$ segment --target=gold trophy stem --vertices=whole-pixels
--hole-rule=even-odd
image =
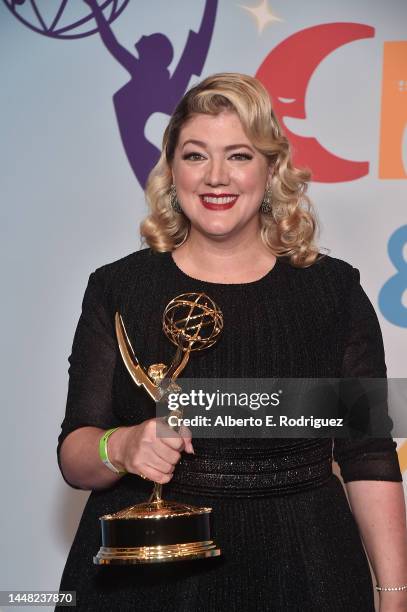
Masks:
[[[160,483],[154,482],[154,485],[152,493],[149,499],[149,503],[154,503],[158,506],[160,506],[162,501],[162,484]],[[190,347],[185,352],[183,358],[181,362],[171,377],[171,382],[174,382],[178,376],[184,369],[189,359],[190,353]],[[172,430],[178,432],[179,426],[175,425],[171,426],[168,422],[168,416],[164,418],[164,419]],[[177,416],[182,419],[183,412],[182,408],[178,408],[177,412]]]
[[[171,378],[172,381],[175,381],[186,366],[188,362],[190,354],[190,348],[188,348],[185,352],[183,358],[181,362],[175,371]]]
[[[149,503],[156,503],[158,507],[162,501],[162,484],[155,482],[154,481],[154,486],[152,494],[150,498],[149,499]]]

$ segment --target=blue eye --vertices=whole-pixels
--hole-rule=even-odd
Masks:
[[[253,157],[252,155],[244,153],[236,153],[232,155],[232,158],[234,158],[238,160],[239,161],[247,161],[252,159]]]
[[[182,159],[186,160],[197,161],[198,161],[204,158],[203,157],[200,153],[195,152],[191,152],[183,155]]]

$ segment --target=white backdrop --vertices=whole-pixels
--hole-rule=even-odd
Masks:
[[[3,395],[1,459],[2,475],[0,589],[57,590],[63,566],[88,493],[71,490],[62,480],[57,467],[55,446],[64,412],[67,383],[67,362],[88,276],[97,267],[140,248],[138,225],[146,211],[142,191],[129,164],[120,137],[111,97],[130,79],[127,73],[107,51],[98,34],[65,40],[35,32],[11,13],[11,0],[0,2],[2,224],[2,283]],[[273,48],[293,34],[315,26],[342,22],[363,24],[374,28],[374,35],[338,47],[323,58],[309,79],[305,99],[305,119],[286,115],[284,125],[294,134],[316,138],[325,149],[344,159],[369,162],[369,173],[354,180],[313,183],[310,190],[322,223],[321,244],[361,270],[362,283],[378,313],[384,337],[389,376],[406,378],[407,302],[407,234],[401,242],[404,263],[397,272],[387,251],[390,237],[406,225],[407,133],[399,105],[401,99],[407,107],[407,51],[406,42],[407,4],[402,0],[382,2],[343,0],[339,2],[284,0],[246,0],[245,6],[257,8],[257,19],[236,0],[219,0],[214,31],[201,77],[220,71],[239,71],[254,75]],[[143,35],[159,32],[168,36],[175,50],[170,72],[176,68],[190,29],[198,31],[206,1],[131,0],[112,25],[118,40],[135,54],[134,44]],[[404,126],[395,137],[401,150],[397,154],[404,168],[398,177],[380,177],[379,159],[396,153],[380,136],[381,125],[394,125],[396,114]],[[146,123],[146,137],[159,146],[167,116],[155,112]],[[385,75],[393,66],[383,60],[384,44],[399,41],[397,79],[390,77],[384,87]],[[65,17],[68,24],[88,10],[81,0],[68,0]],[[46,27],[52,20],[57,2],[36,0]],[[13,6],[25,20],[43,27],[27,1]],[[378,301],[382,289],[395,274],[399,281],[382,303]],[[398,441],[403,470],[407,470],[407,446]],[[280,19],[261,22],[266,10]],[[200,79],[192,75],[190,85]]]

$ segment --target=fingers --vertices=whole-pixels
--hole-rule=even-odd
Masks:
[[[123,457],[125,457],[124,466],[128,472],[140,475],[148,479],[161,484],[167,483],[171,480],[176,465],[179,461],[183,450],[189,453],[194,453],[191,430],[182,425],[177,433],[172,429],[161,419],[151,419],[129,429],[125,437]]]
[[[172,463],[161,458],[151,449],[147,449],[144,453],[142,448],[140,453],[135,454],[132,461],[128,463],[127,471],[131,473],[137,474],[149,479],[162,484],[169,481],[172,477],[176,463]]]
[[[181,454],[180,452],[165,444],[162,440],[158,440],[157,445],[154,450],[158,457],[167,462],[175,466],[181,458]]]
[[[178,434],[164,421],[157,420],[157,435],[166,445],[179,451],[180,452],[184,450],[189,453],[194,453],[192,442],[192,434],[189,428],[184,425],[181,425],[178,430]]]
[[[192,436],[190,431],[186,426],[182,425],[179,428],[178,432],[176,432],[164,421],[157,419],[157,437],[165,444],[169,447],[181,452],[185,449],[189,454],[194,452],[191,441]]]
[[[164,473],[150,465],[146,464],[142,464],[139,471],[137,473],[145,478],[157,483],[161,484],[165,484],[171,481],[173,475],[173,471],[168,473]]]
[[[126,437],[125,468],[128,472],[140,475],[156,482],[163,484],[170,481],[176,465],[180,459],[186,443],[190,445],[190,439],[186,430],[185,435],[185,439],[158,419],[151,419],[131,429]],[[157,433],[169,435],[167,437],[158,437]]]
[[[160,459],[157,455],[153,455],[150,459],[146,458],[145,465],[146,465],[160,473],[160,474],[169,475],[173,473],[176,465],[167,461]]]
[[[183,439],[184,443],[184,448],[187,453],[191,453],[194,454],[194,449],[192,443],[192,434],[189,428],[184,425],[181,425],[178,432]]]

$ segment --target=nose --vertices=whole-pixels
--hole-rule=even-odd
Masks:
[[[205,182],[207,185],[214,186],[225,185],[229,184],[229,171],[227,165],[226,160],[220,159],[211,159],[208,164],[205,178]]]

